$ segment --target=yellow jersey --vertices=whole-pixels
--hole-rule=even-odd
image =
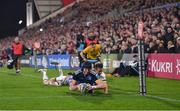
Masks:
[[[92,49],[92,46],[89,46],[83,50],[83,53],[87,55],[87,59],[92,59],[93,60],[98,59],[98,56],[100,56],[102,46],[98,44],[96,44],[94,49],[93,47]]]

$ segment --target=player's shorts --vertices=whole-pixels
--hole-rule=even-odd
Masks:
[[[60,77],[56,77],[55,80],[58,84],[59,86],[64,85],[65,80],[66,76],[58,76]]]
[[[87,61],[91,63],[95,63],[99,61],[97,60],[88,59]]]
[[[70,84],[73,80],[73,76],[67,76],[66,80],[65,80],[67,85],[71,85]]]
[[[57,77],[55,78],[57,83],[60,85],[58,86],[65,85],[70,85],[71,81],[72,83],[73,77],[74,76],[59,76],[61,77]]]

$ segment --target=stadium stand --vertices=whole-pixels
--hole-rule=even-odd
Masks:
[[[145,27],[144,35],[145,47],[145,53],[180,53],[180,26],[179,22],[180,14],[180,6],[177,0],[130,0],[126,1],[122,0],[112,0],[114,1],[106,0],[86,0],[81,2],[76,2],[72,7],[68,8],[61,13],[60,13],[55,17],[49,19],[40,25],[27,30],[20,37],[27,47],[33,48],[33,44],[36,40],[41,43],[41,48],[46,50],[46,54],[70,54],[77,53],[76,48],[76,39],[79,34],[81,34],[86,38],[88,37],[89,33],[93,33],[96,37],[98,41],[103,47],[103,53],[137,53],[137,23],[141,16],[141,12],[143,9],[143,16]],[[13,37],[6,37],[0,41],[1,42],[0,47],[4,50],[10,48]]]

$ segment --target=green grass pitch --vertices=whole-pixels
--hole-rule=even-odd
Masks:
[[[43,109],[52,110],[57,110],[59,109],[64,110],[68,109],[69,110],[90,110],[94,109],[99,110],[117,110],[124,109],[129,110],[133,109],[140,110],[166,110],[170,109],[175,110],[180,110],[180,81],[176,80],[172,80],[152,78],[147,78],[147,87],[148,95],[144,97],[139,95],[138,92],[139,88],[138,84],[139,82],[138,77],[131,77],[113,78],[115,77],[108,78],[109,88],[109,95],[104,95],[102,91],[96,91],[95,94],[91,95],[82,96],[78,91],[73,92],[69,90],[67,86],[60,87],[56,87],[44,86],[42,83],[42,76],[40,73],[36,73],[33,68],[23,68],[21,75],[16,75],[15,70],[9,70],[5,68],[1,68],[0,71],[0,110],[45,110]],[[52,77],[56,76],[57,70],[48,70],[49,76]],[[72,71],[70,70],[64,70],[65,73]]]

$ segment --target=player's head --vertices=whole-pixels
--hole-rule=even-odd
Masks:
[[[93,40],[96,38],[94,33],[89,33],[88,38],[88,39]]]
[[[178,37],[177,40],[177,44],[180,45],[180,37]]]
[[[91,68],[91,63],[87,62],[84,62],[83,64],[82,71],[83,69],[83,74],[86,75],[88,75],[92,67]]]
[[[19,37],[15,37],[14,41],[15,43],[19,43]]]
[[[103,69],[103,64],[99,62],[95,64],[95,69],[98,74],[102,73]]]

